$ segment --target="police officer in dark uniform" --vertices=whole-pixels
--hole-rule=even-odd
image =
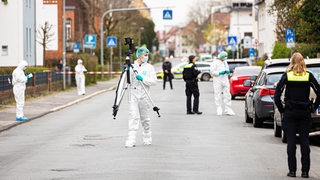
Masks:
[[[310,162],[309,133],[311,126],[311,112],[315,111],[319,105],[320,101],[320,86],[312,73],[306,71],[306,67],[303,56],[299,53],[294,53],[292,56],[291,61],[286,73],[283,74],[278,84],[274,96],[274,100],[279,112],[283,114],[282,126],[287,138],[287,151],[289,172],[286,176],[292,177],[296,177],[296,134],[299,133],[300,141],[302,172],[301,177],[305,178],[309,178]],[[310,91],[310,87],[314,90],[316,97],[315,102],[309,100]],[[280,97],[285,88],[284,101],[285,107],[282,103]]]
[[[196,56],[192,55],[190,56],[189,57],[189,64],[185,65],[184,67],[183,74],[183,78],[186,83],[186,87],[185,91],[187,98],[187,114],[201,114],[203,113],[199,111],[199,97],[200,95],[198,85],[198,81],[197,77],[199,73],[200,75],[200,71],[198,71],[196,65],[194,64],[195,62],[195,57]],[[192,94],[194,98],[193,107],[192,109],[191,105],[191,102]],[[190,110],[193,109],[193,111]]]

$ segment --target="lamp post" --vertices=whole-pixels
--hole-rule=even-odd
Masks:
[[[66,35],[65,24],[66,24],[65,11],[66,2],[65,1],[67,0],[63,0],[63,35],[62,33],[63,37],[62,36],[63,40],[62,46],[63,56],[63,90],[65,90],[66,86],[66,74],[65,76],[66,70],[66,38],[65,40]]]
[[[144,27],[140,27],[139,30],[139,48],[141,45],[141,31],[144,30]]]

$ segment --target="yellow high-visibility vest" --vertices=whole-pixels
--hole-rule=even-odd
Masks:
[[[294,75],[293,71],[289,71],[288,73],[287,71],[287,77],[288,81],[309,81],[309,73],[307,72],[302,75],[303,76],[295,75]]]

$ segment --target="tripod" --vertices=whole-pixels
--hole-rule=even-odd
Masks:
[[[116,116],[120,106],[122,100],[126,90],[128,89],[131,84],[130,79],[130,70],[131,68],[135,75],[138,75],[137,69],[136,71],[131,63],[131,58],[130,58],[134,49],[135,49],[134,46],[133,42],[131,38],[125,38],[125,45],[129,44],[129,49],[127,53],[126,54],[126,62],[124,66],[124,68],[121,74],[116,91],[116,95],[113,107],[113,119],[116,119]],[[159,118],[160,116],[159,111],[160,109],[156,106],[155,105],[150,96],[150,95],[141,81],[138,81],[143,88],[144,91],[147,96],[153,107],[153,110],[157,112],[158,116]]]

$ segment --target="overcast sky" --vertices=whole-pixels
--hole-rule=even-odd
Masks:
[[[156,8],[158,9],[151,9],[151,15],[153,20],[155,24],[155,29],[156,31],[161,30],[167,30],[174,25],[183,26],[186,24],[189,19],[187,16],[189,11],[192,4],[196,2],[196,0],[144,0],[144,1],[148,7],[171,7],[173,8],[168,8],[173,11],[173,19],[171,20],[163,20],[163,10],[167,8],[162,9]]]

